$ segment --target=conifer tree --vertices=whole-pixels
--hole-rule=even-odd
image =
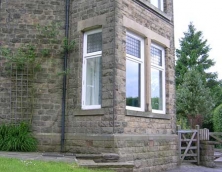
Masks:
[[[209,59],[209,54],[210,48],[208,44],[207,45],[207,40],[203,40],[202,32],[200,31],[196,31],[195,27],[191,22],[188,26],[188,31],[184,33],[184,37],[179,40],[180,42],[180,49],[176,50],[177,61],[176,66],[176,85],[177,87],[182,84],[183,78],[185,73],[187,73],[191,68],[198,71],[201,75],[201,77],[203,81],[206,86],[214,86],[218,84],[218,82],[215,83],[215,82],[217,78],[217,73],[207,72],[206,70],[213,66],[214,66],[215,62],[211,59]]]

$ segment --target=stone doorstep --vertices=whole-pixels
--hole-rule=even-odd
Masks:
[[[101,159],[102,158],[102,154],[76,154],[76,158],[79,159],[94,159],[92,160],[97,159]]]
[[[81,159],[83,159],[87,160],[85,159],[93,160],[99,162],[97,161],[106,162],[117,162],[119,159],[119,155],[114,153],[102,153],[100,154],[76,154],[76,158]]]
[[[41,154],[43,155],[41,156],[52,157],[75,157],[75,154],[71,153],[58,153],[50,152],[46,152]]]
[[[221,164],[222,166],[222,157],[218,158],[213,161],[218,164]]]
[[[117,162],[101,163],[96,163],[95,161],[86,159],[77,159],[77,164],[82,167],[93,168],[104,168],[119,169],[124,168],[133,169],[134,167],[134,163],[132,162]]]
[[[216,167],[220,167],[221,169],[222,165],[222,157],[215,159],[214,162],[216,166]]]

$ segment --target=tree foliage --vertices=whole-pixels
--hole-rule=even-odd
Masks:
[[[194,25],[191,22],[188,26],[188,31],[184,32],[184,36],[180,40],[180,49],[177,49],[176,52],[177,60],[175,69],[176,77],[177,101],[177,116],[180,120],[181,117],[189,119],[194,117],[200,121],[203,115],[205,127],[212,128],[212,112],[214,108],[222,103],[222,81],[218,79],[217,73],[211,72],[208,70],[215,65],[215,62],[209,58],[210,47],[207,42],[207,40],[203,38],[203,35],[201,31],[197,31]]]
[[[215,62],[211,59],[209,59],[209,54],[210,48],[208,44],[207,45],[207,40],[203,40],[202,32],[201,31],[197,31],[192,23],[190,23],[188,27],[188,31],[184,33],[184,37],[179,40],[180,42],[180,49],[176,50],[177,61],[176,66],[176,83],[177,87],[182,84],[184,75],[191,69],[194,69],[201,73],[201,78],[202,78],[204,82],[209,82],[209,84],[215,84],[211,81],[213,80],[214,82],[217,78],[217,74],[215,73],[210,72],[206,72],[206,70],[213,66],[214,66]]]
[[[212,100],[210,89],[205,87],[201,78],[201,74],[197,71],[193,69],[192,69],[186,73],[182,81],[182,84],[178,86],[176,93],[176,97],[177,101],[176,102],[177,114],[178,118],[183,117],[188,118],[190,122],[190,125],[193,126],[197,124],[202,125],[202,122],[206,121],[210,121],[208,120],[211,119],[211,112],[214,106],[213,99]],[[196,121],[197,123],[195,124],[191,121]]]
[[[213,117],[213,123],[214,131],[217,132],[222,132],[222,124],[221,126],[222,122],[222,104],[220,105],[214,110]]]

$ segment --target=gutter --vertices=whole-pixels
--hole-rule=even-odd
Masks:
[[[61,127],[61,152],[64,152],[65,150],[64,146],[65,144],[65,120],[66,100],[67,80],[67,76],[65,73],[63,76],[63,91],[62,100],[62,110]],[[70,0],[66,0],[65,13],[65,37],[68,41],[69,35],[69,16],[70,4]],[[66,50],[64,55],[63,70],[64,71],[68,70],[67,69],[68,50]]]

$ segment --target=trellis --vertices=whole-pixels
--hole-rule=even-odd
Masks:
[[[28,66],[21,70],[17,69],[16,65],[12,64],[9,68],[9,70],[8,70],[10,83],[8,88],[10,96],[10,113],[8,117],[7,115],[7,118],[10,123],[17,124],[21,121],[32,122],[33,111],[34,97],[34,87],[33,83],[34,77],[34,72],[33,67]],[[8,0],[4,0],[4,1],[0,0],[0,10],[2,10],[2,3],[5,3],[5,7],[7,15],[6,20],[6,27],[9,29],[14,29],[14,27],[18,26],[17,20],[13,16],[13,11],[15,10],[8,10]],[[23,14],[27,11],[26,10],[22,8],[18,8],[16,12],[22,14]],[[10,38],[4,41],[8,42],[8,46],[10,43]]]
[[[10,89],[10,122],[16,124],[17,124],[22,121],[25,121],[31,123],[32,121],[33,112],[34,96],[34,87],[33,83],[34,73],[33,69],[30,67],[29,69],[28,67],[21,70],[17,69],[15,66],[11,65],[10,78],[11,78]]]

